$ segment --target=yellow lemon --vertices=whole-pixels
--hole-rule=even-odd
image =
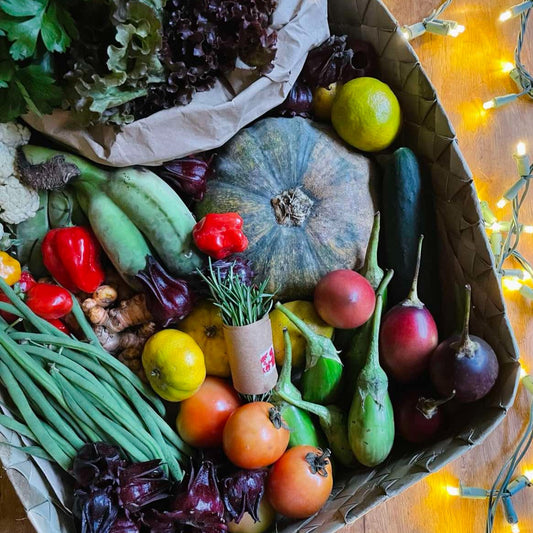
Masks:
[[[283,335],[283,329],[287,327],[289,334],[292,347],[292,362],[293,366],[303,367],[305,360],[306,340],[297,327],[278,309],[274,309],[269,315],[272,327],[273,343],[277,365],[283,365],[285,349]],[[325,336],[331,338],[334,332],[334,328],[325,323],[318,315],[315,310],[313,303],[307,301],[297,300],[283,304],[284,306],[294,313],[308,325],[313,330],[317,333]]]
[[[371,152],[382,150],[390,145],[398,134],[401,123],[401,114],[399,102],[389,86],[375,78],[367,77],[361,77],[349,81],[340,88],[332,105],[331,118],[332,123],[339,136],[348,143],[358,149]]]
[[[338,89],[336,82],[326,87],[318,87],[313,91],[311,108],[316,119],[324,121],[330,121],[332,105]]]
[[[179,329],[190,335],[196,341],[203,353],[205,358],[206,371],[208,375],[223,377],[230,377],[230,369],[227,350],[224,336],[222,319],[219,308],[209,301],[205,300],[196,304],[193,310],[179,325]]]
[[[165,400],[176,402],[183,400],[193,395],[203,383],[206,375],[204,356],[200,348],[193,338],[184,332],[172,329],[167,329],[156,333],[149,338],[143,349],[142,362],[148,380],[154,391]]]

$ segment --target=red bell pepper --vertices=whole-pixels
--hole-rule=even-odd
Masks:
[[[31,287],[37,283],[29,271],[25,270],[22,270],[20,278],[18,282],[14,285],[14,289],[17,294],[22,295],[28,292]],[[13,322],[19,317],[9,312],[0,310],[0,316],[4,318],[9,324]],[[0,292],[0,302],[4,302],[10,304],[12,303],[7,296],[2,292]]]
[[[33,312],[46,320],[62,318],[71,311],[73,304],[72,296],[67,290],[59,286],[46,283],[36,283],[28,292],[26,298],[26,303]]]
[[[203,217],[193,228],[192,233],[194,241],[198,249],[208,255],[216,259],[222,259],[232,254],[244,251],[248,245],[248,240],[242,230],[243,224],[243,220],[239,214],[234,212],[227,213],[210,213]]]
[[[57,282],[72,292],[81,291],[91,293],[95,291],[97,287],[101,285],[104,279],[104,273],[99,260],[100,247],[95,237],[89,229],[79,226],[51,229],[46,235],[42,244],[42,252],[44,265]]]
[[[57,319],[48,319],[47,322],[54,326],[59,330],[68,335],[71,333],[68,327],[61,320]]]

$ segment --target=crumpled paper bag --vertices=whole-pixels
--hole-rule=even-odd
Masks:
[[[158,165],[168,160],[219,147],[232,137],[243,127],[283,102],[303,67],[308,50],[322,43],[329,35],[326,0],[280,0],[273,17],[273,26],[278,32],[278,47],[273,70],[266,75],[259,77],[251,69],[237,68],[224,83],[219,81],[212,90],[202,93],[197,93],[189,105],[164,110],[119,128],[101,124],[86,128],[80,128],[69,111],[57,110],[51,115],[39,116],[29,114],[23,117],[30,126],[95,162],[118,167],[137,165]]]

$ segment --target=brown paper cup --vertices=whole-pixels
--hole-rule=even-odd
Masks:
[[[262,319],[246,326],[223,326],[229,361],[234,388],[242,394],[256,395],[266,393],[274,387],[277,381],[278,374],[276,368],[272,337],[271,321],[267,313]]]

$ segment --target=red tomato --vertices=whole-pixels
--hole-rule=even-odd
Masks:
[[[57,319],[65,316],[71,311],[73,303],[70,293],[65,289],[59,286],[45,283],[37,283],[31,287],[27,293],[26,303],[31,310],[40,317],[47,319]]]
[[[226,423],[223,433],[223,448],[226,455],[231,462],[242,468],[252,469],[265,467],[275,462],[284,452],[288,445],[290,432],[280,414],[278,409],[268,402],[253,402],[244,405],[235,410]]]
[[[228,382],[217,377],[207,376],[200,388],[194,395],[182,401],[176,420],[177,431],[183,440],[193,447],[203,448],[220,447],[222,443],[222,435],[225,424],[228,418],[241,403],[238,394]]]
[[[271,468],[266,484],[266,496],[275,510],[287,517],[300,519],[308,517],[317,512],[324,505],[330,494],[333,486],[332,469],[329,457],[329,450],[325,452],[312,446],[306,445],[300,445],[289,449]]]
[[[372,315],[375,305],[375,293],[368,280],[353,270],[342,269],[330,272],[323,277],[316,286],[314,294],[314,305],[321,318],[330,325],[339,329],[349,329],[358,327],[365,323]]]

